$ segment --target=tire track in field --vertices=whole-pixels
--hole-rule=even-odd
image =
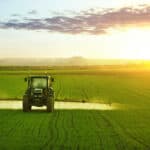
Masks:
[[[41,118],[38,129],[37,137],[40,137],[41,135],[42,128],[45,120],[47,118],[43,118],[42,120]]]
[[[18,113],[18,110],[15,114],[14,116],[14,113],[12,117],[11,115],[11,120],[12,120],[15,121],[16,121],[14,126],[8,129],[7,134],[5,133],[6,136],[9,136],[13,134],[15,130],[19,127],[21,127],[22,124],[23,126],[23,121],[21,120],[17,120],[15,119],[13,120],[13,118],[18,118],[16,117]],[[9,120],[8,118],[7,120]]]
[[[101,128],[102,131],[103,129],[102,130],[102,123],[101,125],[99,121],[98,120],[98,119],[100,116],[103,121],[105,125],[103,128],[109,129],[108,130],[109,132],[111,137],[113,138],[111,139],[116,139],[115,142],[116,140],[119,141],[114,143],[116,148],[116,149],[121,150],[126,150],[127,148],[126,149],[126,144],[123,144],[125,143],[121,140],[119,132],[118,134],[114,127],[110,120],[109,120],[103,115],[101,114],[103,113],[96,112],[98,113],[94,113],[93,116],[93,117],[98,128]],[[99,134],[99,140],[102,145],[103,145],[102,139],[101,138]],[[103,150],[105,149],[104,146],[102,148]]]
[[[2,122],[3,125],[4,125],[5,128],[5,124],[4,123],[8,123],[9,120],[10,120],[10,117],[12,119],[12,118],[15,118],[18,113],[18,111],[15,112],[15,113],[12,114],[12,113],[9,112],[9,113],[7,113],[3,115],[3,118],[1,118],[0,124]],[[4,132],[3,129],[0,129],[0,131],[2,130],[2,132],[0,132],[0,134],[1,136],[7,136],[7,134],[6,133],[3,135],[3,133]],[[7,130],[8,134],[9,135],[9,131],[11,131],[13,128],[10,129],[10,130],[9,129]],[[7,119],[6,119],[7,118]],[[8,130],[9,130],[9,131]]]
[[[73,112],[70,112],[71,119],[70,120],[72,129],[75,131],[76,135],[78,135],[79,131],[76,129],[74,119]]]
[[[94,143],[94,145],[93,144],[85,143],[86,142],[88,142],[84,140],[88,138],[88,139],[89,139],[90,142],[91,135],[88,137],[87,136],[86,134],[81,134],[80,136],[81,130],[81,129],[76,127],[77,122],[76,124],[75,120],[77,117],[78,116],[74,116],[74,112],[70,112],[71,116],[70,121],[72,129],[74,133],[74,134],[72,135],[76,137],[76,141],[73,143],[72,143],[73,145],[72,146],[73,148],[71,149],[77,149],[75,150],[83,149],[87,150],[85,149],[95,149],[94,146],[99,145]],[[84,122],[88,124],[88,122],[93,122],[93,119],[94,121],[92,114],[91,116],[91,112],[83,114],[84,116]],[[80,142],[80,140],[84,142],[84,143],[83,146]],[[92,130],[90,127],[90,131],[95,129],[95,126]],[[102,148],[101,150],[103,150]],[[93,137],[93,134],[92,135]]]
[[[100,112],[101,117],[105,122],[106,123],[113,133],[111,136],[115,138],[115,137],[120,141],[116,143],[115,144],[118,149],[119,150],[121,149],[122,150],[128,149],[126,147],[127,144],[123,144],[125,143],[121,140],[120,136],[122,136],[115,130],[114,126],[110,120],[105,116],[101,113]]]
[[[97,134],[100,132],[97,132],[97,129],[99,129],[99,125],[97,120],[93,117],[93,111],[92,113],[91,111],[87,113],[87,122],[91,122],[95,125],[92,127],[90,127],[90,133],[91,131],[90,135],[93,131],[94,135],[92,133],[92,137],[93,135],[96,139],[96,143],[88,145],[89,146],[85,145],[87,146],[83,148],[85,149],[89,148],[90,149],[94,149],[95,150],[96,149],[105,150],[104,147],[102,140],[103,139],[101,135],[100,137],[100,134]],[[95,135],[96,132],[96,137]],[[96,125],[96,129],[95,127]]]
[[[52,114],[52,118],[50,120],[49,118],[48,125],[49,123],[48,128],[48,136],[45,142],[40,149],[40,150],[47,149],[53,150],[55,148],[55,144],[57,141],[59,135],[57,126],[59,117],[59,113],[60,112],[56,111]]]
[[[59,130],[61,130],[61,133],[57,135],[59,135],[57,139],[57,141],[59,141],[59,143],[57,142],[58,143],[54,142],[57,143],[52,147],[50,148],[55,149],[66,150],[70,150],[73,148],[69,146],[68,146],[66,142],[69,140],[69,133],[68,135],[69,130],[67,130],[67,128],[66,124],[68,120],[67,118],[67,120],[63,118],[66,118],[67,115],[64,116],[66,117],[63,117],[64,113],[65,112],[61,111],[59,113],[61,117],[60,117],[59,121],[61,122],[61,127],[59,127]]]
[[[122,132],[128,136],[131,140],[133,140],[141,145],[148,150],[150,149],[150,145],[149,145],[143,142],[145,141],[141,139],[143,138],[140,139],[135,136],[126,130],[126,128],[122,126],[121,125],[118,121],[116,124],[117,124],[117,128],[118,126],[122,131]],[[105,116],[101,114],[101,115],[103,118],[105,120],[109,123],[107,124],[111,124],[111,121],[107,118],[105,117],[107,116]],[[124,145],[124,147],[125,147],[125,146]]]
[[[32,136],[33,134],[34,136],[34,131],[37,129],[32,125],[30,128]]]
[[[49,127],[48,129],[50,129],[48,141],[47,139],[47,147],[51,150],[53,150],[55,146],[54,143],[55,145],[55,141],[57,141],[58,135],[57,124],[59,115],[58,111],[57,114],[54,115],[55,119],[52,117],[52,119],[54,119],[49,121]],[[52,124],[52,122],[50,121],[53,121],[53,123],[52,127],[50,124]]]
[[[91,112],[91,117],[93,120],[93,121],[95,124],[97,128],[97,129],[101,128],[101,126],[98,121],[95,115],[95,113]],[[104,150],[105,150],[104,147],[103,143],[102,138],[99,133],[97,134],[99,141],[99,143],[101,148],[99,149]]]
[[[4,122],[2,121],[4,120],[8,120],[9,117],[12,117],[12,113],[8,113],[8,111],[6,114],[6,111],[4,115],[3,113],[2,119],[1,117],[0,122]],[[17,113],[16,111],[15,116]],[[13,116],[14,116],[14,115],[13,114]],[[8,119],[6,119],[6,118],[7,118]]]
[[[70,120],[71,126],[73,131],[75,131],[75,136],[76,134],[78,138],[79,134],[78,135],[79,132],[75,126],[74,116],[73,112],[70,112],[71,119]],[[81,149],[79,148],[79,144],[77,142],[75,146],[77,150]]]
[[[17,114],[18,116],[18,111],[16,109],[15,113],[12,113],[10,109],[10,111],[9,114],[7,110],[7,114],[4,114],[2,119],[1,117],[1,122],[3,118],[3,120],[10,120],[9,119],[11,116],[11,119],[15,117]],[[7,118],[8,119],[6,119],[6,118]]]
[[[62,124],[61,122],[62,126],[62,132],[64,132],[63,136],[64,134],[63,142],[64,140],[64,144],[68,139],[68,130],[66,130],[66,123],[67,123],[64,118],[66,117],[62,117],[64,114],[63,112],[61,115],[62,120]]]
[[[20,120],[19,120],[15,123],[15,127],[14,125],[13,127],[9,129],[8,134],[7,132],[6,136],[10,136],[14,134],[12,133],[16,133],[14,132],[17,128],[22,127],[20,126],[24,123]]]
[[[131,139],[135,141],[141,145],[147,149],[145,150],[150,150],[150,145],[146,144],[142,138],[140,138],[140,139],[129,132],[127,130],[125,127],[121,126],[121,124],[117,122],[118,125],[127,136]]]
[[[47,148],[49,145],[51,141],[50,142],[51,136],[52,135],[53,137],[53,133],[51,128],[53,127],[51,125],[50,127],[51,121],[50,119],[48,122],[48,129],[47,127],[48,130],[47,131],[48,133],[46,137],[45,142],[40,148],[40,150],[47,149]],[[50,129],[50,130],[49,131],[49,129]]]
[[[59,129],[58,127],[59,117],[61,117],[63,116],[60,116],[60,112],[58,110],[55,122],[53,132],[54,130],[54,134],[53,135],[55,136],[52,136],[52,140],[53,138],[52,143],[55,144],[59,138],[59,131],[58,133]]]
[[[61,128],[59,125],[59,129],[58,131],[60,131],[61,129],[61,133],[59,135],[59,132],[56,133],[58,133],[57,136],[58,134],[57,139],[56,137],[53,143],[55,143],[55,146],[54,144],[52,145],[51,145],[50,149],[58,149],[71,150],[72,148],[72,147],[67,145],[65,142],[67,142],[69,139],[69,131],[68,129],[70,128],[67,128],[66,124],[68,120],[66,117],[65,117],[63,117],[64,113],[63,111],[60,111],[59,114],[60,117],[58,119],[60,123],[61,121]],[[56,127],[57,127],[58,130],[58,123]],[[61,143],[56,142],[58,141]],[[69,114],[65,115],[67,116]],[[62,144],[61,142],[62,140]],[[70,120],[70,117],[69,118]]]

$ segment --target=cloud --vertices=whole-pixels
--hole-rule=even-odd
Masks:
[[[33,15],[35,15],[39,13],[35,10],[32,10],[28,12],[28,14]]]
[[[94,9],[90,9],[86,11],[82,11],[79,13],[73,16],[67,16],[63,15],[63,16],[60,15],[52,17],[35,19],[28,18],[15,22],[17,21],[10,20],[6,22],[0,22],[0,28],[5,29],[11,28],[16,29],[37,30],[45,30],[51,32],[57,32],[62,33],[75,34],[86,33],[95,35],[100,34],[104,34],[108,32],[108,29],[112,28],[129,26],[140,26],[144,24],[146,24],[150,25],[150,6],[145,5],[141,5],[136,8],[131,7],[127,7],[121,8],[117,10],[113,9],[100,9],[102,10]],[[31,12],[34,13],[36,12]]]
[[[15,17],[20,17],[20,14],[13,14],[10,16]]]

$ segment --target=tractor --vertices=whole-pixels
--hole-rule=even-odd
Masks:
[[[35,76],[29,76],[24,79],[27,84],[27,88],[23,97],[23,110],[24,112],[28,112],[31,111],[32,106],[38,106],[36,107],[46,106],[47,108],[47,112],[53,112],[54,110],[54,91],[52,87],[52,83],[54,80],[54,78],[50,76],[46,75],[42,75],[38,76],[37,75]]]

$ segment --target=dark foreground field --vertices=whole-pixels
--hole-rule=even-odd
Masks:
[[[53,113],[47,113],[43,110],[34,110],[29,113],[24,113],[20,110],[0,110],[0,149],[7,150],[44,150],[48,149],[51,150],[70,150],[74,149],[75,150],[80,149],[87,150],[150,150],[150,131],[149,127],[150,125],[150,121],[149,110],[102,110],[57,110]]]

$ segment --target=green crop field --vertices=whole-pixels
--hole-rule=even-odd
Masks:
[[[71,101],[97,102],[110,104],[113,103],[130,104],[137,105],[141,107],[149,106],[150,102],[150,74],[136,76],[134,75],[123,75],[117,74],[119,75],[106,74],[108,75],[54,75],[55,81],[53,86],[55,91],[55,96],[56,100]],[[0,75],[0,98],[3,99],[21,99],[23,95],[26,88],[26,84],[24,81],[24,77],[26,76],[20,75]]]
[[[111,107],[116,104],[119,104],[117,108],[106,110],[88,110],[77,109],[73,110],[61,109],[57,109],[52,113],[48,113],[44,110],[33,110],[28,113],[23,113],[22,110],[0,109],[0,149],[9,150],[9,149],[14,150],[26,149],[30,150],[47,150],[45,149],[54,150],[88,150],[150,150],[150,73],[122,73],[112,72],[92,74],[90,70],[90,73],[84,73],[78,72],[63,74],[58,73],[54,74],[55,81],[53,86],[55,90],[55,97],[57,101],[69,101],[90,102],[103,103],[107,104]],[[25,74],[9,73],[4,71],[0,76],[0,99],[20,100],[26,88],[26,84],[24,81]]]
[[[8,149],[21,150],[25,149],[32,150],[36,149],[37,150],[46,149],[53,150],[59,150],[63,149],[65,150],[80,149],[87,150],[85,149],[94,150],[141,150],[149,150],[150,148],[149,139],[150,141],[150,134],[149,127],[150,123],[149,118],[150,115],[149,110],[128,110],[124,111],[120,110],[107,111],[85,110],[57,110],[53,113],[48,114],[44,111],[33,111],[29,113],[24,113],[20,110],[0,110],[0,149]]]

